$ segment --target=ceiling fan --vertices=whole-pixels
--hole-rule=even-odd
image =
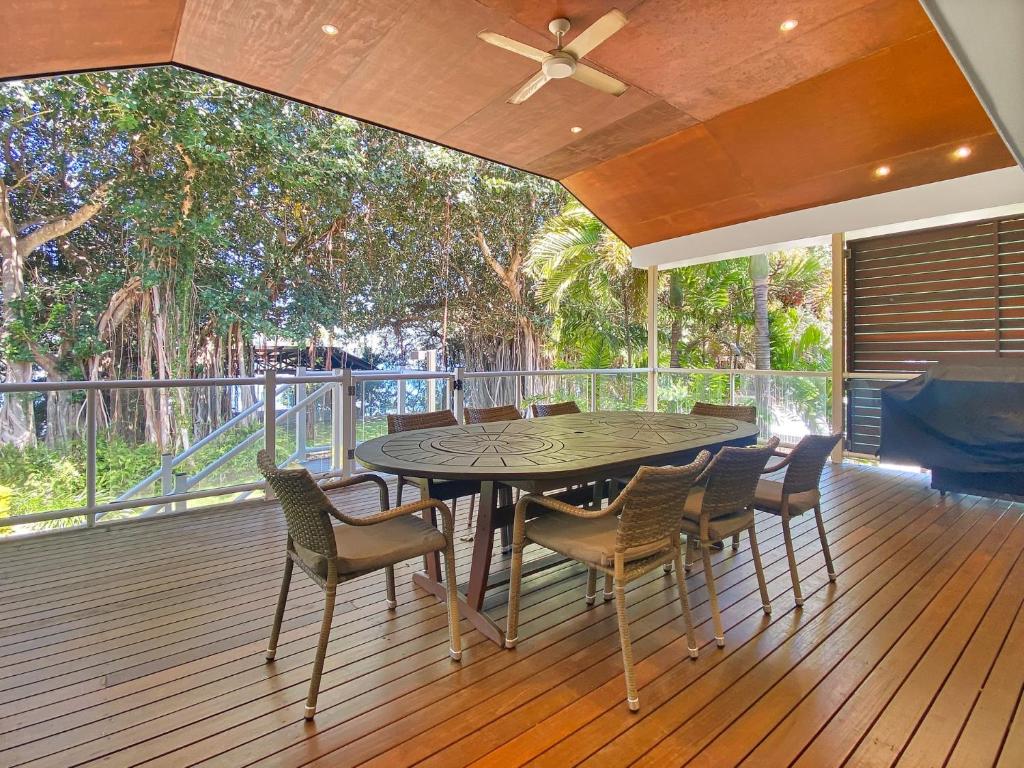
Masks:
[[[601,17],[564,47],[561,41],[570,28],[569,19],[557,18],[549,22],[548,29],[556,38],[556,48],[546,52],[496,33],[487,31],[478,32],[478,38],[488,43],[536,61],[541,65],[540,71],[525,82],[507,101],[512,104],[519,104],[528,99],[550,80],[570,77],[591,87],[615,96],[621,95],[627,88],[626,84],[578,61],[618,31],[627,23],[627,17],[619,10],[613,9]]]

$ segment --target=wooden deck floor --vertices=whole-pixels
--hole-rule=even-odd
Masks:
[[[277,661],[266,665],[262,657],[281,572],[283,540],[281,515],[271,508],[217,511],[0,545],[0,765],[89,765],[448,766],[801,765],[1024,766],[1024,543],[1023,506],[972,497],[938,497],[922,475],[849,465],[826,471],[824,511],[840,580],[828,585],[812,519],[798,521],[795,531],[807,599],[802,611],[793,607],[779,524],[765,515],[758,530],[775,610],[770,621],[763,617],[747,546],[714,557],[726,625],[726,649],[713,647],[703,574],[697,564],[688,581],[702,648],[698,662],[687,660],[673,581],[659,573],[631,586],[629,593],[642,711],[631,715],[625,705],[613,603],[585,606],[583,571],[568,563],[526,581],[519,647],[502,651],[464,624],[466,649],[461,667],[448,661],[443,607],[410,585],[411,563],[399,571],[399,610],[385,611],[383,578],[366,578],[342,586],[315,725],[302,722],[302,709],[320,613],[320,593],[297,571]],[[349,507],[369,508],[370,497],[362,491],[341,497]],[[494,617],[503,616],[505,595],[498,589],[488,599]],[[466,574],[469,546],[460,545],[459,569]]]

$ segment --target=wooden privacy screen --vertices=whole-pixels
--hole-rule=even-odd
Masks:
[[[847,264],[847,371],[880,373],[879,380],[851,380],[848,390],[848,449],[871,454],[877,450],[879,430],[879,388],[885,386],[884,373],[920,373],[932,362],[982,355],[1019,355],[1024,363],[1024,215],[850,241]]]

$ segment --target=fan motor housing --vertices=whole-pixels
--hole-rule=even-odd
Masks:
[[[551,79],[560,79],[571,77],[574,73],[576,69],[577,63],[575,59],[572,55],[565,52],[556,50],[551,52],[549,57],[542,64],[542,69],[546,76]]]

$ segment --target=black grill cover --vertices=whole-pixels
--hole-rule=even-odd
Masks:
[[[1024,363],[1003,358],[989,358],[984,360],[952,364],[941,363],[931,366],[927,373],[912,380],[881,389],[881,429],[879,457],[886,462],[919,465],[933,470],[933,486],[946,490],[1024,494]]]

